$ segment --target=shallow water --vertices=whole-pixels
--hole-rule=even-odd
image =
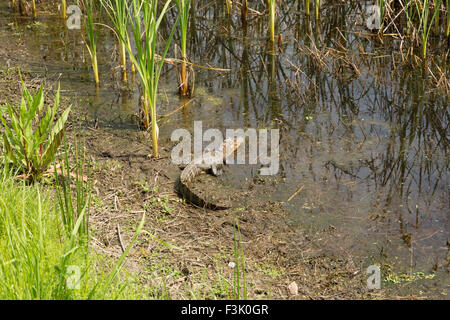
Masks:
[[[290,213],[289,223],[310,233],[329,228],[338,230],[338,240],[327,242],[331,250],[345,250],[358,257],[364,266],[375,263],[393,265],[397,273],[414,272],[437,273],[433,281],[416,281],[413,285],[437,297],[447,297],[449,286],[448,277],[449,231],[448,126],[448,95],[433,85],[433,76],[402,63],[398,51],[400,42],[386,36],[383,43],[369,36],[360,21],[362,7],[356,5],[324,5],[320,25],[307,19],[299,12],[296,4],[283,9],[278,27],[283,36],[282,52],[276,46],[275,51],[267,44],[266,16],[253,15],[246,29],[242,26],[239,18],[223,19],[223,9],[220,4],[199,1],[194,5],[196,14],[192,15],[189,48],[191,61],[199,65],[230,69],[229,73],[195,68],[195,97],[188,106],[161,121],[161,144],[168,140],[174,128],[185,128],[192,131],[194,121],[201,120],[204,128],[280,128],[280,171],[276,176],[268,178],[260,177],[256,166],[236,166],[225,181],[237,185],[245,185],[250,180],[263,185],[264,196],[274,201],[281,201]],[[90,122],[98,116],[100,127],[111,127],[119,133],[137,129],[132,116],[138,110],[138,93],[134,84],[131,91],[120,87],[119,74],[110,70],[118,65],[114,36],[105,28],[100,29],[99,53],[102,87],[97,91],[93,84],[88,54],[84,46],[81,31],[68,31],[60,19],[52,15],[40,17],[34,26],[31,19],[12,15],[3,1],[0,5],[0,42],[21,39],[20,51],[31,53],[9,57],[11,67],[23,63],[35,73],[52,81],[60,80],[65,96],[71,98],[76,106],[87,113]],[[176,74],[169,65],[161,81],[159,114],[166,114],[188,101],[178,98]],[[433,39],[431,51],[448,78],[448,61],[443,60],[446,39]],[[301,190],[292,200],[287,201],[301,186]]]

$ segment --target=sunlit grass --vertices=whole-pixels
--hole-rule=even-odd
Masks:
[[[32,14],[35,19],[37,16],[36,8],[36,4],[35,0],[32,0]]]

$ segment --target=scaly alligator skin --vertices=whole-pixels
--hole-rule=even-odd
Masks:
[[[187,201],[197,206],[205,208],[212,210],[225,210],[230,208],[230,206],[222,206],[214,204],[202,198],[193,192],[189,187],[189,183],[193,181],[196,176],[203,172],[211,171],[215,175],[221,174],[218,170],[216,165],[212,165],[205,161],[201,162],[203,163],[197,164],[192,162],[185,167],[180,176],[177,180],[176,187],[177,192]],[[225,140],[222,146],[223,150],[223,160],[226,160],[227,157],[234,153],[243,142],[243,140],[239,138],[233,139],[235,140],[227,139]]]

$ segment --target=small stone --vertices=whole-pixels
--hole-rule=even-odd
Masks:
[[[288,285],[289,293],[293,296],[298,295],[298,286],[295,281]]]

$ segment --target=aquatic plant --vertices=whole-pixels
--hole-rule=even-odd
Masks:
[[[188,95],[189,89],[188,81],[189,75],[187,69],[187,34],[189,19],[190,4],[191,0],[175,0],[180,20],[179,26],[180,26],[181,57],[182,62],[181,63],[180,82],[179,91],[180,95],[184,96]]]
[[[380,32],[382,32],[383,28],[386,5],[386,4],[385,0],[377,0],[376,3],[380,10],[379,14],[381,15],[379,17],[380,21]]]
[[[405,0],[404,10],[406,18],[407,28],[407,35],[410,35],[413,21],[412,22],[413,10],[414,7],[411,2],[415,0]]]
[[[231,14],[232,6],[232,0],[225,0],[226,3],[227,13],[229,15]]]
[[[118,44],[120,60],[120,64],[122,71],[122,81],[126,82],[128,81],[127,64],[127,60],[126,56],[127,54],[126,45],[130,46],[130,43],[122,40],[123,39],[127,39],[126,35],[128,31],[129,16],[127,12],[127,6],[128,0],[100,0],[103,6],[108,14],[118,38]]]
[[[32,14],[35,19],[37,17],[36,6],[35,0],[32,0]]]
[[[422,4],[419,0],[415,2],[416,6],[416,11],[419,18],[419,22],[418,33],[421,34],[422,42],[422,59],[426,59],[427,47],[429,36],[433,23],[434,19],[435,19],[440,7],[442,0],[437,0],[437,4],[434,5],[434,9],[431,13],[431,19],[430,16],[430,0],[424,0]]]
[[[152,142],[153,156],[158,158],[158,140],[159,130],[156,119],[157,92],[159,79],[164,62],[167,53],[180,17],[178,17],[166,42],[163,54],[160,57],[156,52],[158,48],[159,40],[158,30],[160,26],[161,21],[168,10],[171,0],[167,1],[158,13],[158,6],[157,1],[136,0],[132,0],[131,5],[128,9],[130,16],[132,36],[136,45],[136,55],[131,51],[131,47],[127,46],[131,59],[135,64],[141,80],[143,92],[143,102],[142,107],[143,121],[143,125],[146,130],[152,127]],[[127,32],[127,39],[122,39],[122,41],[129,41],[131,33]]]
[[[242,2],[241,15],[241,20],[243,24],[247,23],[248,15],[248,2],[247,0],[243,0]]]
[[[61,17],[62,15],[63,19],[67,19],[67,11],[66,13],[67,9],[66,0],[61,0]]]
[[[315,19],[318,20],[319,18],[320,1],[321,0],[315,0]]]
[[[266,0],[268,1],[269,9],[270,27],[270,39],[273,43],[275,40],[275,26],[276,8],[276,0]]]
[[[450,33],[450,4],[449,0],[446,0],[446,19],[447,21],[445,35],[447,37],[449,37]]]
[[[64,128],[70,111],[70,107],[65,110],[59,119],[55,123],[55,117],[60,101],[60,92],[59,85],[54,101],[54,106],[45,108],[44,103],[44,98],[43,87],[41,86],[37,93],[29,92],[25,84],[22,82],[22,99],[20,105],[17,109],[6,103],[7,115],[10,121],[10,125],[8,125],[6,117],[0,114],[0,119],[5,129],[3,136],[3,142],[5,153],[5,158],[27,178],[33,181],[39,178],[47,169],[54,159],[63,137],[64,133]]]
[[[96,31],[94,26],[93,13],[94,7],[93,0],[80,0],[84,8],[86,13],[85,26],[85,32],[89,41],[85,41],[91,60],[92,70],[93,68],[94,80],[97,86],[100,82],[99,77],[98,65],[97,52],[97,36]]]

